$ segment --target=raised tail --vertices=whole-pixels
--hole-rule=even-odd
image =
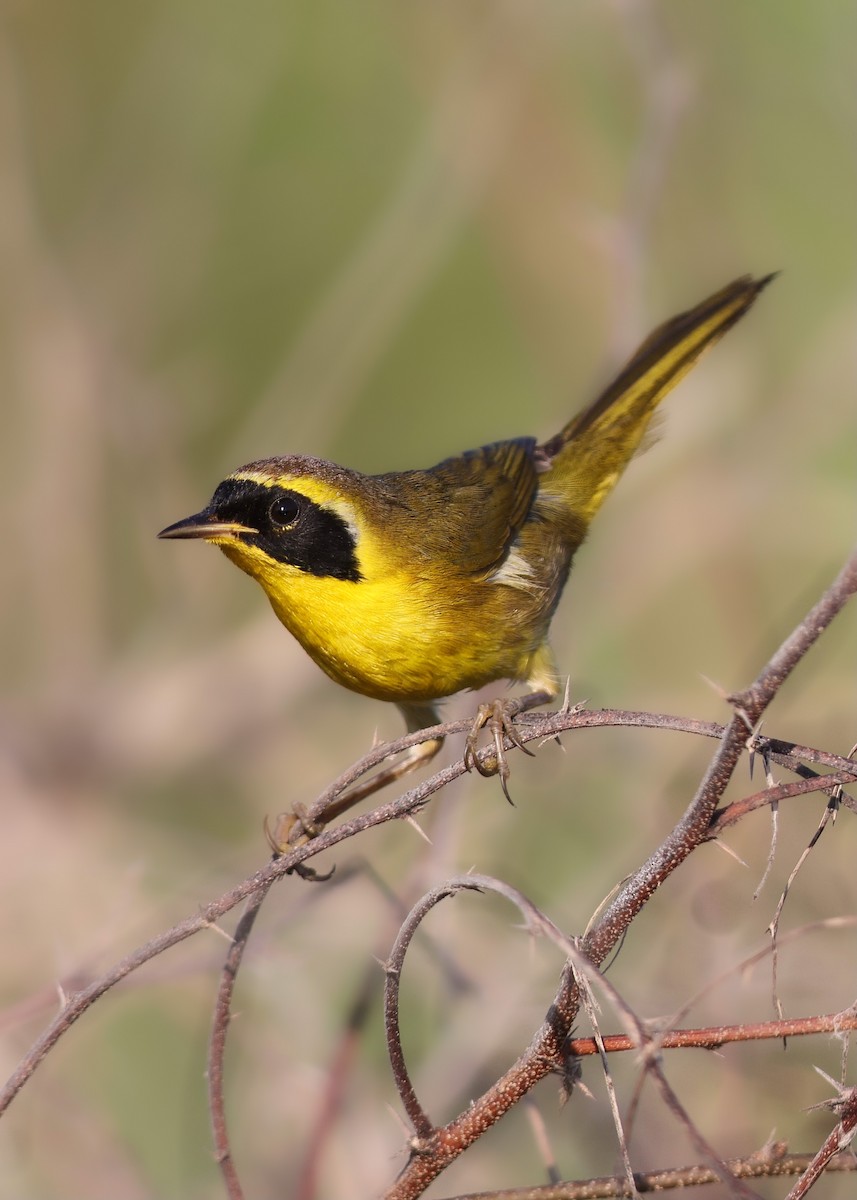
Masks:
[[[774,277],[775,273],[756,280],[748,276],[740,277],[689,311],[677,315],[660,326],[645,340],[618,376],[593,403],[576,415],[562,430],[539,449],[551,462],[551,473],[562,486],[577,514],[589,523],[639,447],[657,405],[688,372],[706,349],[715,344],[748,310],[760,293]]]

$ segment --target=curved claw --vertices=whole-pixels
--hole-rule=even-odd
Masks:
[[[513,804],[508,788],[510,769],[507,761],[504,739],[508,739],[510,744],[533,758],[533,753],[522,741],[513,721],[521,710],[520,700],[514,699],[490,702],[480,705],[465,743],[464,764],[468,772],[474,768],[486,778],[498,774],[504,795],[509,803]],[[493,745],[494,754],[480,758],[478,750],[479,734],[483,728],[487,728]]]
[[[490,762],[484,763],[480,760],[478,743],[479,733],[488,723],[493,713],[494,706],[490,704],[480,704],[472,726],[466,738],[464,756],[464,767],[469,771],[475,768],[479,774],[487,777],[496,773],[496,763]]]

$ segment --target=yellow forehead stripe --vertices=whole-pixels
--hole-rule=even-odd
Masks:
[[[272,475],[261,471],[240,471],[231,475],[230,479],[252,482],[268,488],[291,488],[318,504],[332,506],[344,499],[342,490],[315,476],[297,474],[293,475],[281,474]]]

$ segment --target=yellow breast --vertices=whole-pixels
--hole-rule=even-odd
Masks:
[[[515,654],[509,662],[508,647],[496,645],[496,631],[478,619],[479,597],[474,593],[462,594],[461,588],[445,589],[403,573],[387,574],[378,579],[366,578],[358,582],[321,578],[281,567],[258,577],[279,619],[323,670],[339,684],[378,699],[399,702],[429,701],[464,689],[473,688],[501,675],[518,675],[525,666]]]
[[[500,568],[472,572],[466,562],[453,567],[443,552],[443,538],[423,539],[418,507],[384,503],[365,492],[371,483],[351,474],[344,483],[340,474],[296,472],[293,476],[263,464],[230,477],[256,486],[262,493],[261,507],[242,509],[242,519],[255,527],[264,521],[267,498],[286,487],[318,506],[320,513],[334,513],[350,539],[357,569],[339,573],[314,571],[317,562],[272,555],[272,542],[250,536],[212,538],[232,561],[261,584],[281,622],[334,681],[370,697],[402,704],[428,702],[499,679],[529,679],[542,670],[549,656],[544,643],[553,604],[544,597],[560,588],[529,587],[530,568],[517,551],[509,555]]]

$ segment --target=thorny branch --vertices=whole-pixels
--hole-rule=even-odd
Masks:
[[[820,1105],[840,1114],[840,1119],[828,1136],[789,1194],[786,1200],[801,1200],[827,1168],[832,1158],[849,1147],[857,1131],[857,1088],[840,1088],[838,1098]]]
[[[575,707],[552,712],[529,713],[519,719],[516,731],[523,744],[554,738],[563,733],[582,730],[615,727],[656,729],[690,734],[720,740],[727,726],[673,715],[614,709],[590,709]],[[464,719],[437,725],[377,746],[354,764],[325,790],[306,812],[307,821],[323,820],[324,812],[340,794],[387,759],[425,741],[469,733],[473,719]],[[765,736],[757,735],[748,739],[747,751],[765,752],[770,760],[809,780],[822,779],[816,790],[832,791],[836,784],[804,764],[810,763],[857,778],[857,761],[819,749]],[[463,761],[449,768],[451,773],[441,786],[464,773]],[[857,812],[857,801],[845,796],[843,803]],[[481,753],[489,757],[493,751],[488,749]],[[426,782],[434,783],[438,775]]]
[[[455,1200],[622,1200],[633,1195],[624,1176],[613,1176],[577,1181],[564,1181],[543,1186],[507,1189],[457,1195]],[[812,1164],[813,1156],[806,1154],[789,1154],[785,1143],[775,1142],[767,1145],[758,1152],[747,1157],[723,1160],[734,1179],[741,1180],[786,1177],[802,1173]],[[718,1176],[713,1169],[703,1164],[647,1172],[634,1172],[634,1181],[638,1195],[699,1186],[717,1182]],[[828,1159],[825,1169],[832,1172],[857,1172],[857,1159],[851,1153],[843,1152]]]
[[[732,1186],[733,1193],[750,1200],[751,1194],[729,1174],[714,1150],[695,1126],[661,1071],[661,1041],[653,1037],[615,988],[592,964],[580,948],[578,941],[567,936],[545,914],[517,889],[497,879],[480,875],[455,877],[434,889],[416,904],[403,924],[386,969],[385,1022],[389,1052],[395,1080],[404,1107],[414,1125],[416,1136],[410,1144],[415,1155],[432,1153],[435,1130],[419,1103],[406,1068],[400,1040],[398,1013],[399,982],[405,955],[419,924],[437,903],[460,890],[495,891],[518,907],[531,934],[545,936],[564,952],[587,1013],[594,1022],[597,1003],[590,991],[593,984],[605,993],[627,1027],[631,1029],[635,1048],[644,1053],[647,1070],[655,1081],[667,1107],[678,1120],[700,1154],[704,1156],[717,1177]],[[614,1115],[626,1165],[626,1177],[631,1183],[632,1175],[619,1113],[614,1104]],[[608,1088],[612,1094],[612,1081],[607,1074]]]
[[[801,1036],[835,1033],[857,1030],[857,1010],[852,1007],[842,1012],[817,1016],[745,1023],[738,1025],[724,1025],[666,1031],[657,1039],[662,1050],[687,1048],[714,1050],[730,1044],[771,1039],[781,1040]],[[626,1034],[604,1035],[602,1041],[607,1053],[614,1053],[638,1049],[638,1041]],[[568,1044],[569,1053],[576,1058],[597,1054],[595,1039],[591,1037],[572,1038]]]
[[[722,735],[719,746],[687,811],[656,852],[629,878],[583,938],[579,946],[595,968],[601,965],[651,896],[707,836],[716,806],[749,742],[753,745],[755,725],[788,676],[857,589],[857,557],[855,553],[823,596],[780,647],[752,685],[742,693],[730,697],[735,713]],[[573,968],[569,964],[543,1024],[528,1048],[500,1078],[459,1117],[433,1133],[431,1146],[412,1156],[393,1187],[387,1193],[388,1200],[407,1200],[420,1195],[437,1175],[549,1073],[566,1071],[567,1043],[580,1008],[580,992]],[[847,771],[854,765],[846,761],[838,766]]]
[[[290,874],[296,866],[365,831],[416,813],[439,791],[466,772],[460,759],[394,799],[364,814],[355,816],[273,861],[204,906],[200,910],[139,947],[82,988],[76,974],[64,991],[62,1010],[30,1048],[0,1091],[0,1117],[54,1045],[99,998],[157,956],[204,930],[213,928],[221,918],[254,894]],[[721,737],[725,728],[716,724],[662,714],[605,709],[548,713],[530,717],[519,733],[524,743],[567,732],[608,727],[640,727],[671,730],[713,738]],[[336,792],[389,757],[423,740],[467,732],[473,722],[462,720],[433,727],[377,747],[337,781]],[[808,771],[804,764],[811,763],[857,777],[857,763],[821,749],[768,738],[773,760],[796,772]],[[820,790],[833,789],[826,776],[813,776]]]
[[[853,810],[857,805],[841,788],[857,779],[857,760],[759,735],[758,720],[786,678],[857,589],[857,554],[748,689],[729,698],[735,713],[727,726],[638,712],[571,710],[526,716],[518,730],[523,743],[569,731],[621,725],[675,730],[718,739],[718,747],[693,801],[671,834],[626,883],[570,953],[559,990],[529,1048],[468,1110],[442,1128],[433,1126],[413,1095],[406,1103],[419,1142],[388,1196],[399,1200],[420,1195],[434,1178],[549,1072],[568,1076],[570,1055],[583,1051],[569,1036],[580,1007],[580,971],[606,986],[598,970],[653,893],[698,845],[755,808],[819,790],[838,797]],[[212,1034],[210,1085],[217,1154],[226,1175],[234,1171],[223,1112],[222,1055],[236,973],[256,914],[270,886],[312,858],[369,829],[413,814],[465,769],[458,761],[400,796],[337,825],[274,860],[187,919],[138,948],[86,986],[65,997],[59,1014],[31,1047],[0,1093],[1,1115],[60,1038],[104,994],[150,960],[216,923],[235,906],[249,899],[250,906],[238,928],[224,970]],[[799,774],[801,782],[767,789],[717,812],[717,805],[743,753],[757,752]],[[320,810],[352,782],[394,754],[422,740],[467,731],[470,721],[457,721],[414,734],[375,749],[332,785],[313,807]],[[718,1045],[734,1036],[726,1026],[713,1030],[662,1032],[654,1041],[644,1029],[630,1029],[630,1044],[659,1052],[684,1037],[710,1038]],[[816,1159],[826,1162],[848,1134],[852,1100],[840,1102],[842,1118]],[[750,1036],[781,1036],[820,1031],[831,1018],[808,1018],[819,1030],[773,1021]],[[535,1189],[529,1195],[622,1195],[628,1192],[548,1192]],[[728,1164],[733,1182],[748,1176],[736,1165]],[[229,1186],[233,1200],[241,1196],[237,1175]],[[404,1070],[403,1058],[396,1069],[400,1079]],[[607,1049],[623,1048],[607,1039]],[[709,1168],[719,1175],[723,1163]]]
[[[215,1007],[209,1046],[208,1067],[209,1102],[216,1159],[224,1180],[229,1200],[243,1200],[244,1194],[232,1155],[225,1112],[224,1079],[223,1065],[227,1032],[231,1017],[231,1002],[238,971],[256,919],[273,881],[261,887],[251,896],[238,924],[223,967]]]

